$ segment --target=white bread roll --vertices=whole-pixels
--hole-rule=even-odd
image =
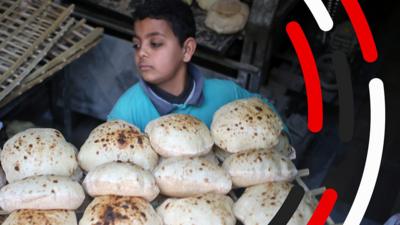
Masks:
[[[82,146],[78,155],[79,163],[83,170],[90,171],[102,164],[115,161],[128,162],[135,164],[147,170],[153,170],[158,161],[158,155],[153,150],[148,139],[144,134],[140,133],[139,129],[132,125],[120,120],[116,120],[103,123],[94,129],[90,134],[88,138]]]
[[[2,225],[59,225],[77,225],[77,220],[75,212],[66,210],[18,210],[11,213],[7,218]]]
[[[65,140],[61,133],[55,129],[45,128],[31,128],[19,133],[15,135],[6,142],[1,153],[1,163],[9,183],[31,176],[50,175],[71,176],[77,168],[78,164],[76,158],[76,148]]]
[[[162,218],[164,225],[174,225],[178,224],[185,225],[189,225],[193,224],[200,225],[236,225],[236,219],[233,213],[233,201],[227,196],[219,194],[208,193],[203,195],[192,197],[177,199],[168,199],[161,204],[157,209],[157,212]]]
[[[217,0],[197,0],[197,2],[200,8],[205,10],[209,10],[211,7]]]
[[[278,138],[283,128],[283,124],[279,117],[272,110],[272,109],[259,98],[251,98],[247,99],[236,100],[221,107],[214,115],[211,127],[211,132],[216,145],[226,151],[233,153],[243,152],[254,149],[262,149],[271,148],[277,144],[278,144]]]
[[[99,166],[88,173],[83,182],[83,186],[88,194],[93,197],[103,195],[135,196],[144,198],[149,201],[155,199],[160,192],[155,180],[153,174],[148,171],[143,169],[138,166],[127,163],[110,162]]]
[[[71,180],[69,177],[57,176],[38,176],[36,177],[30,177],[4,186],[0,191],[0,207],[4,210],[9,212],[20,209],[39,209],[43,210],[60,209],[75,210],[81,205],[85,197],[84,191],[80,184]]]
[[[247,188],[243,194],[234,205],[234,211],[236,218],[246,225],[269,224],[286,199],[293,185],[285,182],[273,182],[258,185]],[[299,206],[288,223],[288,225],[306,225],[313,214],[314,209],[309,194],[306,194],[303,198]]]
[[[217,0],[211,7],[208,12],[205,22],[205,25],[216,32],[222,34],[230,34],[235,33],[243,29],[246,25],[249,14],[249,7],[245,4],[237,0]]]
[[[216,164],[200,157],[181,157],[179,158],[172,158],[164,159],[155,169],[153,173],[156,179],[157,184],[159,187],[162,194],[173,197],[186,197],[210,192],[224,194],[228,193],[231,189],[232,185],[231,179],[224,169],[223,169]]]
[[[297,169],[291,160],[273,149],[266,149],[264,150],[250,150],[250,151],[233,154],[224,161],[223,167],[228,173],[231,176],[234,187],[248,187],[254,185],[268,182],[287,181],[292,181],[297,174]]]
[[[190,115],[180,114],[169,114],[152,121],[146,126],[145,131],[148,135],[152,146],[157,153],[164,157],[194,156],[203,155],[207,154],[211,149],[214,143],[209,130],[203,122],[196,118]]]
[[[117,225],[163,225],[161,219],[150,204],[145,200],[141,198],[137,197],[104,196],[99,196],[94,199],[88,206],[85,211],[78,225],[108,224]]]

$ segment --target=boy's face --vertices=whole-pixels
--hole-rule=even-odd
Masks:
[[[136,21],[134,25],[134,29],[135,33],[133,39],[133,43],[135,50],[135,59],[137,67],[143,79],[148,82],[157,85],[172,80],[177,73],[184,68],[185,62],[188,62],[185,52],[179,43],[178,38],[175,36],[168,23],[164,20],[145,18],[147,19]]]

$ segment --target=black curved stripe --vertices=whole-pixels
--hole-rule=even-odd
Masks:
[[[339,101],[339,136],[342,142],[347,142],[351,140],[353,136],[354,128],[354,106],[353,91],[352,87],[350,66],[349,65],[345,54],[341,52],[334,52],[332,58],[332,62],[335,69],[336,76],[338,89]]]
[[[279,210],[269,224],[270,225],[280,225],[287,224],[298,207],[305,193],[304,189],[300,186],[295,184],[289,193],[286,199]]]

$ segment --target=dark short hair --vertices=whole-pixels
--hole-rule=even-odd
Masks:
[[[145,0],[143,3],[138,5],[135,10],[133,14],[133,21],[143,20],[147,18],[156,19],[161,19],[167,21],[170,25],[173,32],[178,39],[181,45],[182,45],[187,38],[191,37],[195,38],[196,28],[194,17],[190,6],[185,3],[181,0]]]

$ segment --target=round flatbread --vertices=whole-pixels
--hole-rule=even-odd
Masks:
[[[214,115],[211,127],[211,132],[216,145],[226,151],[233,153],[243,152],[254,149],[268,149],[274,147],[278,142],[278,138],[283,128],[283,123],[275,112],[259,98],[251,98],[246,99],[236,100],[221,107]]]
[[[209,10],[211,7],[217,0],[197,0],[197,2],[200,8],[205,10]]]
[[[152,173],[137,166],[127,163],[110,162],[99,166],[88,173],[83,182],[83,186],[88,194],[93,197],[103,195],[109,195],[132,196],[142,197],[149,201],[155,199],[160,192]]]
[[[157,209],[157,212],[162,218],[164,225],[174,225],[178,224],[187,225],[193,224],[200,225],[236,225],[236,219],[233,213],[233,201],[228,196],[211,193],[193,197],[177,199],[168,199],[161,204]]]
[[[223,167],[228,173],[231,176],[234,187],[248,187],[254,185],[268,182],[287,181],[292,181],[297,174],[297,169],[291,160],[273,149],[267,149],[263,150],[252,150],[245,152],[237,153],[230,156],[223,162]]]
[[[69,177],[55,176],[38,176],[36,177],[30,177],[4,186],[0,191],[0,207],[4,210],[9,212],[20,209],[39,209],[43,210],[60,209],[75,210],[81,205],[85,197],[84,191],[80,184],[71,180]]]
[[[158,161],[158,155],[153,150],[147,137],[136,127],[123,121],[116,120],[104,123],[95,128],[90,134],[88,138],[82,146],[78,155],[79,165],[86,171],[90,171],[102,164],[115,161],[122,162],[129,162],[137,165],[147,170],[153,170]]]
[[[216,32],[222,34],[230,34],[235,33],[243,29],[246,25],[249,14],[249,7],[245,4],[237,0],[217,0],[212,6],[208,12],[205,22],[205,25]]]
[[[145,131],[148,135],[152,146],[157,153],[164,157],[194,156],[203,155],[207,154],[211,149],[214,143],[209,130],[203,122],[193,116],[184,114],[169,114],[152,121],[146,126]]]
[[[49,128],[31,128],[33,129],[28,129],[15,135],[6,142],[1,153],[1,163],[9,183],[17,181],[30,176],[49,175],[71,176],[77,168],[78,164],[76,158],[76,148],[65,140],[62,134],[57,130]]]
[[[137,197],[107,196],[99,196],[94,199],[88,206],[85,211],[82,218],[79,223],[79,225],[107,224],[118,225],[162,225],[161,219],[150,204],[145,200],[141,198]]]
[[[178,158],[171,158],[165,159],[154,169],[154,176],[162,194],[173,197],[186,197],[210,192],[224,194],[228,193],[231,189],[232,185],[231,179],[224,169],[223,169],[213,162],[211,162],[206,159],[199,157],[182,157]]]
[[[275,182],[271,183],[267,183],[254,186],[247,188],[243,194],[234,205],[234,215],[245,225],[269,224],[279,210],[286,199],[293,185],[285,182]],[[311,200],[311,196],[307,193],[303,198],[300,204],[290,220],[289,219],[288,225],[306,225],[311,217],[315,208],[314,207]]]
[[[18,210],[11,213],[7,218],[2,225],[59,225],[77,225],[77,219],[74,211],[62,210]]]

